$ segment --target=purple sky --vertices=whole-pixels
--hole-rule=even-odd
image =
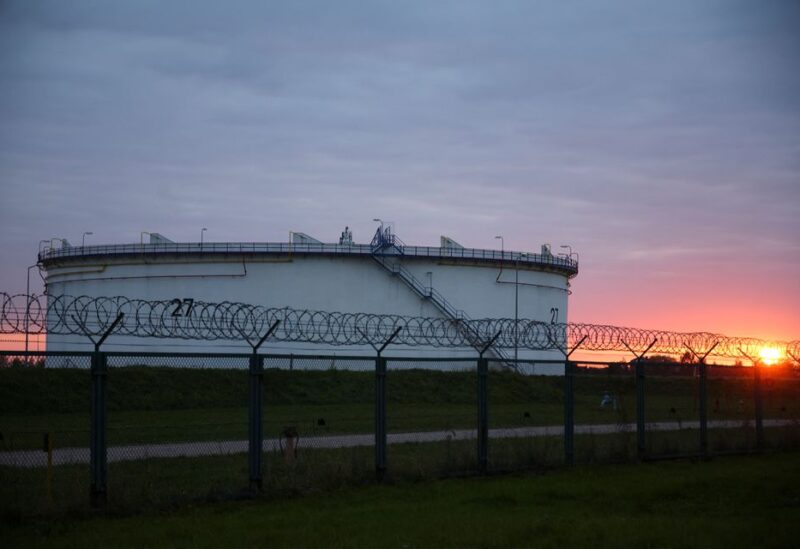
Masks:
[[[79,245],[82,231],[93,231],[88,243],[138,242],[142,230],[160,232],[177,241],[197,241],[203,226],[209,241],[284,241],[291,229],[333,242],[347,224],[360,242],[370,239],[376,217],[395,222],[397,234],[408,243],[436,246],[443,233],[470,247],[498,247],[497,234],[504,235],[506,249],[538,251],[541,243],[569,244],[580,253],[581,273],[573,285],[570,320],[790,339],[800,335],[800,3],[736,1],[613,2],[543,1],[497,2],[203,2],[7,1],[0,3],[0,291],[24,291],[26,266],[34,263],[39,239],[64,237]]]

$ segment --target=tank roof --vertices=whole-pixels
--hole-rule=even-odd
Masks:
[[[46,248],[39,252],[38,259],[46,267],[50,264],[66,261],[115,257],[121,256],[154,258],[172,255],[209,256],[298,255],[358,256],[389,255],[408,258],[427,258],[460,262],[486,262],[498,264],[512,263],[521,266],[542,268],[559,272],[571,278],[578,274],[578,262],[566,255],[553,255],[549,253],[533,253],[457,247],[451,246],[434,247],[426,246],[409,246],[394,240],[390,243],[371,244],[303,242],[188,242],[184,243],[170,242],[81,246],[65,246],[58,248]]]

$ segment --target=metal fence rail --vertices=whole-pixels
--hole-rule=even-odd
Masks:
[[[557,361],[519,361],[516,371],[509,371],[498,358],[421,359],[383,356],[381,347],[374,358],[261,354],[256,345],[250,354],[68,353],[0,353],[0,476],[0,513],[27,514],[78,511],[94,506],[124,510],[277,491],[301,492],[346,484],[398,478],[423,478],[545,468],[574,463],[649,460],[800,447],[800,374],[788,365],[750,367],[648,362],[621,363]]]

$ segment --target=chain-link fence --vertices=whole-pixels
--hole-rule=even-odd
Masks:
[[[475,360],[420,360],[388,359],[386,368],[387,470],[391,478],[421,479],[465,474],[476,470],[476,387]]]
[[[134,510],[143,506],[167,507],[183,500],[204,500],[234,497],[242,493],[241,480],[248,470],[241,457],[247,453],[248,413],[248,358],[239,356],[209,355],[166,356],[162,355],[125,355],[107,356],[107,484],[108,506],[121,510]]]
[[[266,357],[264,363],[263,449],[264,491],[304,492],[334,487],[348,483],[361,483],[374,478],[374,360],[335,356],[319,357],[290,356],[286,357]]]
[[[709,449],[712,453],[743,452],[755,450],[758,445],[756,425],[756,402],[754,368],[739,366],[709,366],[707,370],[708,382]]]
[[[641,381],[644,385],[645,449],[645,457],[652,459],[702,455],[703,451],[701,444],[701,373],[699,364],[692,364],[652,362],[643,366],[644,375]]]
[[[74,354],[34,354],[22,355],[0,354],[0,458],[0,505],[3,515],[14,517],[45,514],[52,512],[71,513],[87,508],[90,480],[88,473],[90,428],[90,356]]]
[[[800,448],[800,374],[789,365],[750,367],[644,361],[638,364],[520,361],[513,370],[502,360],[219,354],[33,353],[23,356],[0,352],[0,510],[6,517],[86,512],[90,504],[119,512],[170,507],[192,502],[243,497],[255,493],[298,493],[381,480],[440,478],[446,476],[549,468],[566,463],[609,462],[795,448]]]
[[[488,471],[499,472],[527,469],[538,470],[552,467],[564,462],[564,389],[563,364],[517,362],[516,371],[508,369],[503,361],[490,360],[488,364]]]
[[[576,463],[615,462],[627,461],[636,457],[636,381],[634,369],[626,364],[577,364],[574,368],[575,443],[575,459]]]

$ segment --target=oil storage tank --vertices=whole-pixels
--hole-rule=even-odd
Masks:
[[[177,314],[194,302],[219,303],[224,302],[317,311],[457,319],[509,318],[530,319],[548,323],[568,321],[569,280],[578,273],[578,264],[569,255],[554,255],[546,244],[539,253],[468,248],[447,237],[441,237],[439,247],[406,245],[383,224],[369,243],[355,243],[348,227],[330,244],[301,233],[291,233],[287,242],[174,242],[154,232],[145,243],[49,247],[40,251],[39,259],[44,272],[49,301],[64,296],[113,297],[174,302]],[[194,352],[230,351],[239,352],[250,350],[244,342],[220,339],[144,338],[115,335],[103,347],[109,351]],[[374,355],[374,349],[368,345],[336,345],[268,340],[262,348],[263,352],[302,354],[336,353],[350,355]],[[475,346],[466,345],[459,348],[397,346],[386,351],[405,356],[476,356]],[[48,333],[47,349],[51,351],[91,350],[90,341],[79,334]],[[560,358],[557,353],[518,348],[497,351],[495,357]]]

